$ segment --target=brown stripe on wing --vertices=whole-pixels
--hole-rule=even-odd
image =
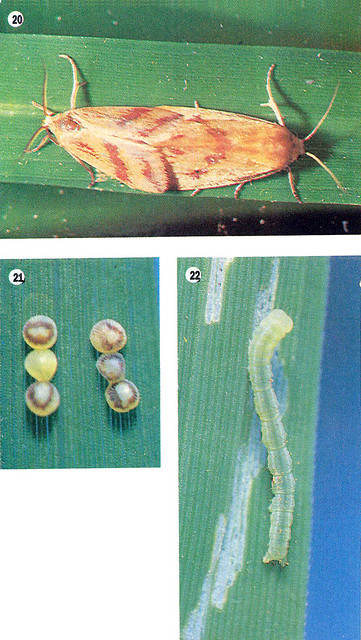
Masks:
[[[104,142],[104,146],[109,154],[109,159],[112,165],[115,169],[114,174],[121,182],[126,184],[130,184],[128,171],[126,165],[119,155],[119,150],[117,145],[108,142]]]
[[[229,156],[234,145],[232,137],[225,134],[224,128],[219,127],[213,122],[209,122],[197,115],[184,121],[184,132],[175,126],[174,135],[169,135],[166,141],[160,140],[155,144],[162,152],[172,166],[174,172],[178,178],[188,176],[197,181],[209,171],[220,163],[224,162]]]
[[[134,179],[133,181],[136,188],[155,193],[163,193],[169,189],[173,189],[176,182],[176,180],[171,167],[162,154],[155,150],[154,150],[149,154],[145,154],[141,157],[136,158],[138,176],[134,175]]]
[[[161,128],[180,119],[183,119],[183,116],[175,112],[168,112],[161,109],[158,108],[150,110],[151,112],[146,119],[143,119],[142,126],[139,132],[139,138],[145,139],[149,137],[153,132],[162,130]]]
[[[135,142],[131,140],[123,139],[120,147],[108,141],[103,144],[109,155],[109,160],[112,166],[112,175],[122,182],[133,188],[152,193],[162,193],[171,188],[174,188],[175,180],[174,174],[171,166],[160,150],[142,142]]]
[[[126,126],[130,122],[132,122],[142,117],[147,115],[152,108],[146,107],[125,107],[119,109],[115,119],[115,123],[119,126]],[[121,116],[119,116],[119,112],[121,112]]]
[[[79,116],[84,126],[92,127],[98,130],[98,135],[104,137],[108,135],[121,138],[126,138],[135,142],[146,140],[158,133],[162,137],[168,136],[168,125],[172,124],[171,130],[178,128],[177,121],[182,125],[183,115],[175,111],[169,111],[162,107],[107,107],[99,108],[93,107],[88,109],[78,108]]]
[[[75,140],[72,145],[74,147],[81,153],[79,154],[86,154],[86,156],[91,156],[92,158],[99,159],[101,158],[101,154],[97,151],[94,148],[94,147],[84,142],[79,140]],[[85,157],[82,155],[80,155],[80,157]]]

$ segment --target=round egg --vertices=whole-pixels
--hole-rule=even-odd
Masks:
[[[23,337],[27,344],[34,349],[49,349],[54,345],[57,339],[57,328],[55,322],[50,317],[42,315],[38,315],[30,318],[25,324],[23,328]]]
[[[35,414],[39,416],[47,416],[55,412],[59,406],[60,400],[60,394],[54,385],[49,382],[35,382],[27,388],[25,395],[25,401],[28,408]]]
[[[138,406],[140,399],[139,391],[135,384],[128,380],[124,379],[113,385],[109,385],[105,393],[106,400],[110,407],[115,411],[122,413],[128,412]]]
[[[125,329],[117,322],[111,319],[106,319],[98,322],[92,327],[90,334],[90,340],[94,348],[101,353],[114,353],[122,349],[126,343],[127,339]]]
[[[97,368],[100,374],[105,378],[112,384],[124,379],[125,377],[125,360],[123,356],[119,353],[106,353],[101,355],[98,359],[96,363]]]
[[[38,381],[50,381],[56,373],[57,367],[57,359],[55,353],[49,349],[38,350],[38,349],[30,352],[26,357],[24,363],[25,368],[29,375],[36,379]]]

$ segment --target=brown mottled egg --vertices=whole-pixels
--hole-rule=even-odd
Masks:
[[[117,322],[111,319],[106,319],[98,322],[92,327],[90,334],[90,341],[95,349],[102,353],[114,353],[122,349],[126,343],[127,339],[125,329]]]
[[[55,353],[49,349],[43,349],[39,350],[37,349],[30,352],[25,358],[24,365],[27,372],[38,381],[50,381],[56,373],[57,367],[57,359]]]
[[[124,379],[125,377],[125,361],[123,356],[119,353],[107,353],[101,355],[98,359],[96,363],[97,368],[100,374],[108,380],[112,384]]]
[[[138,406],[140,399],[139,391],[135,384],[128,380],[124,379],[113,385],[109,385],[105,393],[106,400],[110,407],[115,411],[122,413],[128,412]]]
[[[49,349],[54,345],[57,339],[57,328],[55,322],[50,317],[42,315],[38,315],[30,318],[25,324],[23,328],[23,337],[27,344],[34,349]]]
[[[59,406],[60,400],[60,394],[54,385],[49,382],[36,382],[31,385],[28,388],[25,395],[25,401],[30,411],[39,416],[47,416],[55,412]]]

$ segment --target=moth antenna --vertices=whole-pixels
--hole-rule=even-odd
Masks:
[[[44,70],[43,93],[42,91],[43,99],[43,105],[40,104],[32,100],[32,105],[41,110],[42,110],[45,116],[51,116],[55,113],[48,109],[47,104],[47,74],[46,69],[44,64]],[[48,139],[48,135],[44,137],[38,146],[33,149],[29,149],[36,138],[37,138],[41,131],[48,131],[46,126],[43,125],[36,131],[29,141],[23,152],[36,151],[42,147]]]
[[[44,106],[34,101],[32,101],[32,105],[38,108],[44,112]],[[47,114],[52,116],[53,114],[54,116],[54,112],[53,112],[48,109],[47,110]]]
[[[337,94],[339,86],[340,83],[338,82],[335,89],[333,96],[323,116],[318,123],[310,133],[304,138],[304,142],[308,140],[313,136],[323,123],[328,115],[331,109]]]
[[[330,169],[315,155],[311,153],[306,151],[305,154],[313,159],[331,176],[339,189],[345,192],[346,190],[341,184],[339,181]]]
[[[267,103],[263,103],[259,106],[269,106],[274,112],[276,116],[277,120],[280,125],[285,127],[285,123],[281,113],[278,106],[273,97],[271,86],[271,80],[275,66],[275,64],[272,64],[268,71],[266,87],[269,99]]]
[[[44,111],[44,109],[43,105],[40,104],[34,101],[32,101],[32,105],[41,110]]]
[[[75,62],[69,55],[65,54],[59,54],[59,57],[66,59],[70,62],[72,68],[73,80],[73,85],[70,102],[70,107],[72,110],[76,108],[76,99],[79,88],[87,84],[85,81],[81,82],[78,81],[77,72],[77,66]]]
[[[43,92],[43,111],[45,115],[45,116],[50,115],[52,115],[48,112],[47,103],[47,74],[45,66],[44,67],[44,73]]]

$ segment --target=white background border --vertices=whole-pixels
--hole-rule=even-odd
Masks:
[[[16,258],[75,258],[160,256],[161,386],[161,469],[152,469],[0,471],[0,527],[1,571],[0,575],[1,635],[4,640],[59,640],[103,639],[148,640],[178,640],[178,466],[177,443],[177,332],[176,257],[218,256],[361,255],[361,238],[357,236],[306,236],[302,237],[243,237],[14,240],[0,240],[0,257],[13,259],[16,268]],[[6,408],[1,407],[0,420],[6,419]],[[7,279],[1,286],[12,286]],[[9,329],[8,339],[14,339]]]

